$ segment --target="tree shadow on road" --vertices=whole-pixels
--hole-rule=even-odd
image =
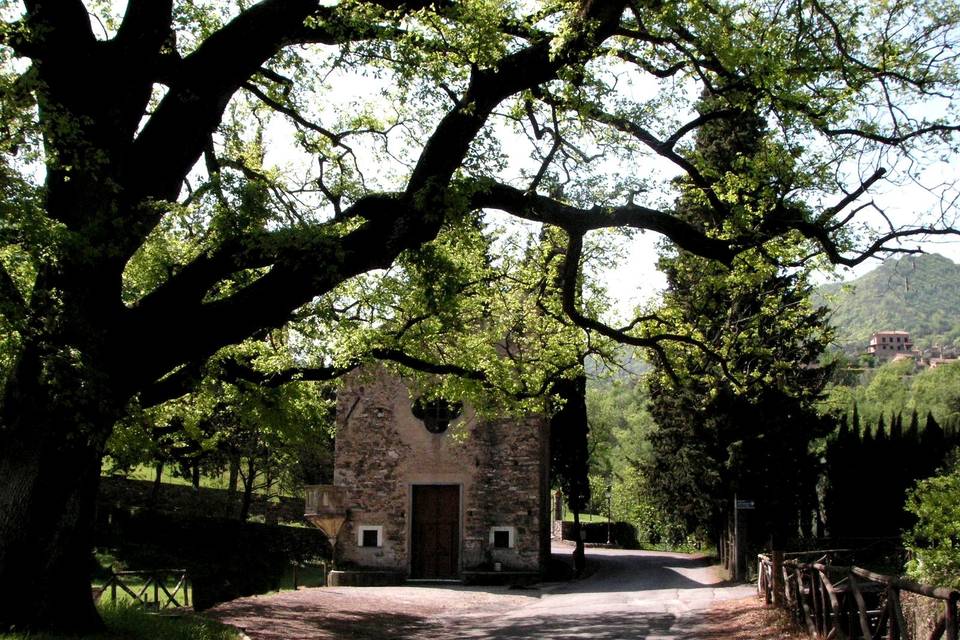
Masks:
[[[537,617],[524,618],[513,624],[504,625],[502,620],[492,621],[487,624],[472,622],[462,628],[446,628],[442,635],[435,637],[444,640],[483,638],[502,640],[515,640],[539,638],[549,638],[553,640],[567,640],[588,638],[592,640],[617,640],[627,638],[642,640],[649,638],[671,638],[693,627],[688,623],[678,620],[676,616],[666,613],[608,613],[588,615]]]
[[[381,640],[385,638],[432,638],[437,636],[438,628],[425,617],[389,611],[349,611],[335,610],[291,602],[281,604],[268,598],[260,602],[254,599],[243,599],[209,612],[208,616],[241,629],[253,640],[300,640],[349,638],[359,640]]]

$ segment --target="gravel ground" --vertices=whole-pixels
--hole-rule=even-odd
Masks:
[[[459,640],[478,638],[513,640],[528,638],[611,640],[622,638],[645,640],[801,640],[801,635],[791,635],[778,613],[765,607],[754,595],[752,586],[724,584],[715,568],[696,556],[590,549],[588,560],[596,570],[589,578],[572,582],[544,584],[534,588],[468,587],[458,584],[360,588],[320,588],[238,599],[209,610],[209,616],[243,630],[251,640],[402,639]]]
[[[702,625],[683,640],[808,640],[808,636],[792,625],[788,617],[785,613],[764,605],[758,598],[749,598],[715,603],[709,610],[705,611]]]
[[[239,599],[219,606],[207,612],[209,616],[241,629],[253,640],[331,639],[436,638],[443,633],[448,621],[476,615],[496,615],[525,606],[541,593],[537,590],[514,591],[496,587],[471,588],[460,585],[451,586],[340,588],[315,588]]]

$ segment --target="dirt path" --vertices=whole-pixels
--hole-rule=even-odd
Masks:
[[[596,570],[589,578],[569,583],[544,584],[538,588],[515,590],[499,587],[423,586],[305,589],[268,596],[239,599],[211,610],[211,616],[242,629],[253,640],[428,638],[442,640],[477,638],[518,639],[524,638],[595,639],[634,638],[648,640],[686,640],[734,637],[719,635],[718,618],[708,615],[708,609],[723,610],[723,602],[744,601],[755,593],[751,586],[723,584],[715,568],[699,557],[677,554],[599,549],[589,549],[588,560]],[[726,618],[735,618],[734,612],[728,610]]]

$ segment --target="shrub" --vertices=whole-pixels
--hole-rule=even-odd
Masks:
[[[908,562],[908,572],[911,577],[925,583],[960,588],[960,456],[954,455],[942,473],[919,482],[908,494],[906,509],[918,518],[916,525],[904,535],[904,544],[911,553],[913,558]]]
[[[117,558],[130,569],[185,568],[193,584],[193,604],[195,609],[202,610],[221,602],[240,597],[279,589],[284,574],[292,561],[302,562],[314,557],[330,557],[329,544],[320,530],[265,525],[218,518],[201,518],[144,512],[133,514],[116,512],[111,519],[111,532],[101,532],[101,544],[111,549]]]

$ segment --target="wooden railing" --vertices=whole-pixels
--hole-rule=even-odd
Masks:
[[[830,552],[811,552],[820,556],[812,562],[804,562],[798,557],[786,557],[779,568],[782,573],[783,594],[774,594],[776,566],[773,557],[767,554],[759,554],[758,590],[768,603],[776,601],[791,611],[796,620],[814,637],[832,640],[942,640],[958,640],[957,604],[960,599],[960,591],[924,585],[853,566],[836,566],[828,564]],[[928,635],[911,634],[903,609],[903,591],[943,603],[942,612]],[[802,554],[784,554],[798,556]]]
[[[186,571],[181,569],[172,570],[142,571],[115,571],[99,590],[98,598],[102,599],[107,592],[112,603],[116,603],[120,592],[128,594],[134,601],[146,607],[159,610],[169,607],[190,607],[190,582]]]

